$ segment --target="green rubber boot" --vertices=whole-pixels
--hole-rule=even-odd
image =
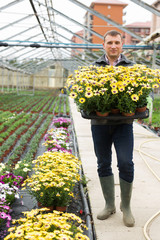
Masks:
[[[103,220],[107,219],[110,215],[116,212],[115,205],[115,199],[114,182],[114,178],[112,174],[111,176],[105,177],[100,177],[100,182],[103,194],[105,201],[105,207],[97,216],[97,217],[99,220]]]
[[[132,185],[134,184],[130,183],[129,183],[124,180],[120,178],[120,182],[121,196],[121,201],[120,208],[123,213],[123,220],[124,224],[128,227],[133,227],[135,222],[134,218],[131,211],[130,204],[131,197],[132,193]]]

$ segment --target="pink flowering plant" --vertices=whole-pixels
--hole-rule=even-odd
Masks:
[[[62,127],[58,128],[50,129],[45,136],[45,143],[42,144],[45,145],[47,151],[56,152],[69,152],[71,153],[72,151],[70,147],[70,141],[69,134],[66,128]]]
[[[10,206],[7,205],[9,204],[7,204],[5,199],[1,199],[0,202],[0,225],[4,222],[6,222],[6,227],[10,227],[10,223],[12,219],[10,214],[11,210]]]
[[[10,211],[11,213],[11,204],[15,201],[16,197],[18,200],[19,196],[19,189],[23,180],[23,177],[19,176],[16,176],[12,173],[7,172],[7,173],[4,174],[0,176],[0,224],[2,224],[2,222],[7,221],[6,224],[6,225],[8,228],[11,220]],[[0,166],[4,169],[4,165]]]
[[[60,127],[67,128],[68,128],[68,127],[71,123],[71,119],[65,118],[59,117],[61,118],[57,118],[53,119],[52,124],[53,125],[58,128]]]
[[[10,213],[11,211],[11,205],[15,200],[15,198],[19,198],[19,191],[18,187],[14,186],[15,185],[10,186],[9,183],[1,183],[0,181],[0,224],[2,224],[6,219],[7,221],[6,226],[9,227],[11,219]]]
[[[15,187],[20,188],[20,186],[23,180],[23,177],[21,176],[17,176],[12,173],[7,173],[1,176],[0,177],[0,183],[5,183],[3,184],[8,183],[9,183],[9,186],[17,186]]]
[[[19,198],[19,191],[18,187],[14,186],[15,185],[10,186],[9,183],[0,183],[0,200],[6,200],[6,202],[9,206],[10,205],[14,202],[15,198]]]

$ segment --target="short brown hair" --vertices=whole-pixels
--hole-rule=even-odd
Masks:
[[[115,30],[109,30],[111,31],[107,31],[104,36],[104,41],[105,43],[105,39],[107,35],[114,36],[120,35],[120,36],[122,40],[122,34],[119,32]]]

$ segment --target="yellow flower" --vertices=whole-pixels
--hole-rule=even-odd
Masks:
[[[132,100],[134,101],[138,101],[139,100],[139,96],[136,94],[132,94],[134,95],[131,95]]]
[[[110,85],[112,89],[115,88],[113,89],[117,88],[117,84],[115,83],[111,83]]]
[[[159,86],[159,85],[155,83],[155,84],[152,85],[153,88],[158,88]]]
[[[73,90],[76,89],[74,90],[78,89],[78,85],[76,84],[77,85],[73,85],[72,88]]]
[[[83,90],[82,86],[79,86],[77,90],[78,92],[82,93],[83,91]]]
[[[119,91],[115,88],[111,90],[112,94],[117,94],[118,92]]]
[[[85,98],[80,98],[79,101],[80,103],[84,103],[86,101]]]
[[[90,98],[93,96],[93,92],[92,91],[88,91],[85,93],[85,97]]]
[[[125,88],[124,86],[121,86],[117,88],[120,90],[118,91],[122,92],[126,89]]]
[[[86,88],[87,93],[88,92],[92,91],[92,87],[88,86]]]
[[[77,97],[77,93],[73,92],[71,92],[69,96],[74,99],[75,98]]]
[[[15,237],[22,237],[24,233],[25,232],[21,229],[17,229],[15,233]]]
[[[97,89],[93,91],[94,95],[96,96],[100,96],[100,93],[98,89]]]

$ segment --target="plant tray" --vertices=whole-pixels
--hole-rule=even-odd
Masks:
[[[141,119],[148,118],[149,116],[149,109],[145,109],[147,110],[144,112],[136,112],[135,115],[131,116],[124,116],[120,114],[116,114],[110,113],[108,116],[104,117],[97,116],[95,112],[93,112],[89,114],[88,114],[82,110],[81,111],[81,116],[86,119],[100,119],[104,118],[102,119],[115,120],[131,119]]]

